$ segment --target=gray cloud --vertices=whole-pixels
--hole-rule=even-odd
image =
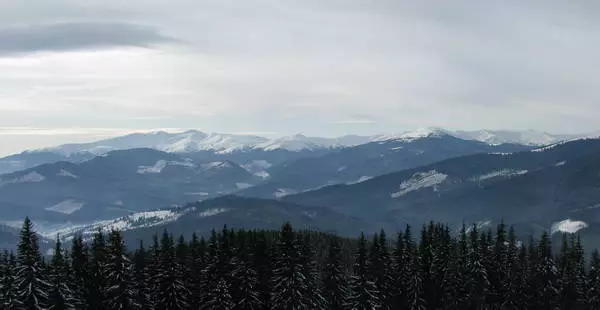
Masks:
[[[597,112],[600,107],[600,80],[598,74],[600,47],[600,1],[569,2],[558,0],[540,2],[512,0],[491,3],[474,0],[438,1],[390,0],[246,0],[148,0],[108,1],[102,0],[0,1],[0,124],[10,127],[62,128],[66,127],[121,128],[201,127],[206,130],[225,132],[275,132],[279,134],[336,135],[348,133],[365,134],[407,130],[424,126],[436,126],[454,129],[536,129],[551,132],[586,132],[598,130]],[[167,44],[172,37],[182,40],[185,45]],[[28,53],[35,50],[45,50],[49,53]],[[135,48],[154,45],[158,48]]]
[[[59,51],[89,49],[122,46],[147,47],[159,43],[175,42],[175,39],[160,34],[152,27],[128,23],[116,22],[64,22],[60,23],[38,24],[11,26],[0,28],[0,54],[14,54],[47,51]]]

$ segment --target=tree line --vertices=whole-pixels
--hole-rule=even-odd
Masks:
[[[363,233],[358,239],[342,238],[329,234],[306,231],[294,231],[288,222],[280,231],[223,229],[210,235],[207,239],[193,235],[188,241],[182,236],[175,238],[166,231],[147,247],[141,242],[133,252],[128,250],[120,232],[97,233],[88,241],[79,236],[73,238],[69,249],[65,249],[58,237],[53,254],[49,257],[42,255],[30,220],[26,219],[20,234],[20,242],[16,253],[5,251],[0,262],[0,309],[158,309],[162,310],[195,309],[445,309],[600,309],[600,254],[594,250],[587,262],[579,237],[565,234],[559,251],[554,254],[549,234],[543,234],[538,241],[518,242],[514,229],[501,223],[494,231],[464,226],[455,236],[446,225],[433,223],[423,226],[418,237],[414,239],[410,226],[389,240],[384,231],[367,238]]]

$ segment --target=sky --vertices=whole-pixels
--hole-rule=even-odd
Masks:
[[[278,136],[300,133],[315,136],[396,132],[430,126],[467,130],[482,129],[540,130],[555,133],[575,133],[599,131],[600,85],[600,19],[600,2],[591,0],[573,1],[504,1],[322,0],[210,0],[85,0],[0,0],[0,154],[70,142],[89,141],[136,131],[197,129],[209,132],[238,133]]]

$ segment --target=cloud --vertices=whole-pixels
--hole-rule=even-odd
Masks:
[[[0,1],[0,75],[0,122],[3,126],[129,128],[198,127],[217,132],[276,132],[282,136],[302,132],[308,135],[334,136],[349,133],[363,134],[395,132],[430,126],[458,129],[535,129],[552,132],[586,132],[598,130],[597,112],[600,103],[599,59],[600,2],[589,1],[573,4],[556,0],[543,2],[509,0],[491,4],[475,0],[462,0],[434,4],[420,1],[302,0],[263,1],[253,0],[239,2],[203,0],[88,1],[66,0],[50,1]],[[177,39],[185,44],[169,44]]]
[[[0,28],[0,55],[7,55],[24,53],[61,51],[115,47],[148,47],[156,44],[177,42],[176,39],[161,34],[151,27],[142,25],[122,22],[62,22],[59,23],[18,25]]]

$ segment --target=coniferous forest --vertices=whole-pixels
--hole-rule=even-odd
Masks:
[[[91,241],[73,237],[71,244],[62,244],[58,238],[54,254],[49,257],[42,256],[31,222],[26,219],[21,232],[21,240],[16,253],[5,251],[0,262],[0,309],[259,309],[545,309],[600,309],[600,254],[595,250],[587,259],[581,243],[575,235],[564,236],[555,254],[547,233],[536,240],[518,241],[514,229],[501,224],[493,231],[464,226],[458,234],[452,234],[448,226],[432,223],[424,226],[415,237],[409,227],[392,237],[383,232],[367,238],[362,234],[358,239],[342,238],[323,233],[293,230],[288,223],[279,231],[233,230],[224,228],[205,239],[194,235],[187,239],[173,236],[165,232],[148,245],[141,243],[128,250],[119,231],[97,233]]]

